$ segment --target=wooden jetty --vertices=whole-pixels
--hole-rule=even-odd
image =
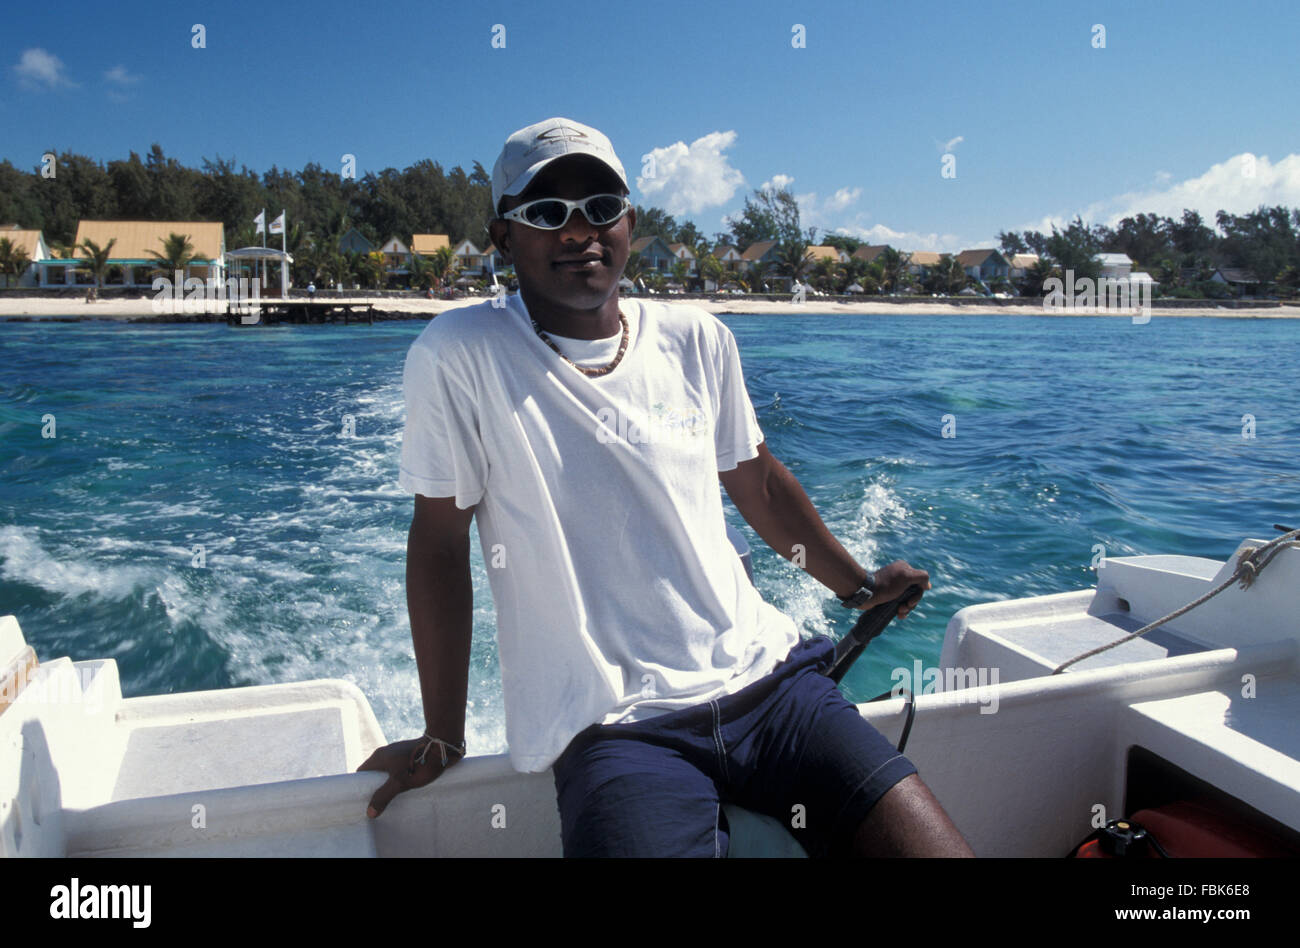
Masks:
[[[239,326],[272,325],[282,323],[307,323],[362,322],[374,324],[374,307],[372,303],[341,302],[287,299],[275,300],[260,299],[242,306],[247,312],[229,312],[226,317],[228,325]],[[231,309],[241,309],[232,305]]]

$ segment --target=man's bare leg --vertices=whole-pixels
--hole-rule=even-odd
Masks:
[[[853,842],[853,854],[860,857],[974,857],[974,853],[937,800],[915,773],[900,781],[882,796],[857,828]]]

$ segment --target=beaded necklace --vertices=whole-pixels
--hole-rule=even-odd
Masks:
[[[621,341],[615,357],[608,365],[601,367],[585,367],[577,364],[570,360],[546,334],[539,325],[535,318],[530,317],[532,326],[540,339],[544,342],[566,362],[578,371],[589,377],[599,377],[608,374],[619,364],[625,353],[629,342],[629,324],[627,319],[620,308],[619,315],[622,330]]]

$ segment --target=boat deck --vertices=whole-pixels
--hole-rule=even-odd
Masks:
[[[1250,590],[1231,589],[1167,627],[1052,675],[1061,661],[1124,634],[1197,597],[1230,570],[1230,565],[1174,556],[1110,559],[1099,572],[1097,589],[967,607],[952,617],[944,647],[938,686],[918,693],[907,753],[979,856],[1061,856],[1091,831],[1098,807],[1113,816],[1125,815],[1130,753],[1138,747],[1297,833],[1300,824],[1300,636],[1295,625],[1300,549],[1285,549]],[[322,681],[123,699],[115,662],[53,659],[32,670],[29,650],[13,616],[0,618],[0,654],[12,703],[0,715],[0,853],[7,855],[557,856],[561,853],[553,776],[515,773],[504,755],[468,758],[432,785],[400,795],[378,821],[365,818],[365,805],[384,777],[355,769],[385,739],[362,692],[344,681]],[[730,809],[734,854],[798,854],[797,845],[777,820]],[[865,719],[896,743],[906,716],[900,697],[858,706]]]

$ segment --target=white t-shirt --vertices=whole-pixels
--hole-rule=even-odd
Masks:
[[[488,303],[446,311],[432,320],[408,350],[404,376],[406,414],[399,482],[408,491],[431,497],[453,497],[459,509],[478,504],[475,519],[494,598],[510,760],[517,771],[544,772],[578,732],[592,724],[640,720],[733,693],[769,673],[800,639],[793,621],[760,598],[726,536],[718,473],[755,457],[763,437],[746,390],[734,336],[716,317],[694,306],[622,300],[630,343],[621,363],[605,377],[588,378],[562,359],[535,334],[520,295],[499,309]],[[557,344],[579,363],[608,364],[617,348],[619,336],[601,340],[557,339]]]

